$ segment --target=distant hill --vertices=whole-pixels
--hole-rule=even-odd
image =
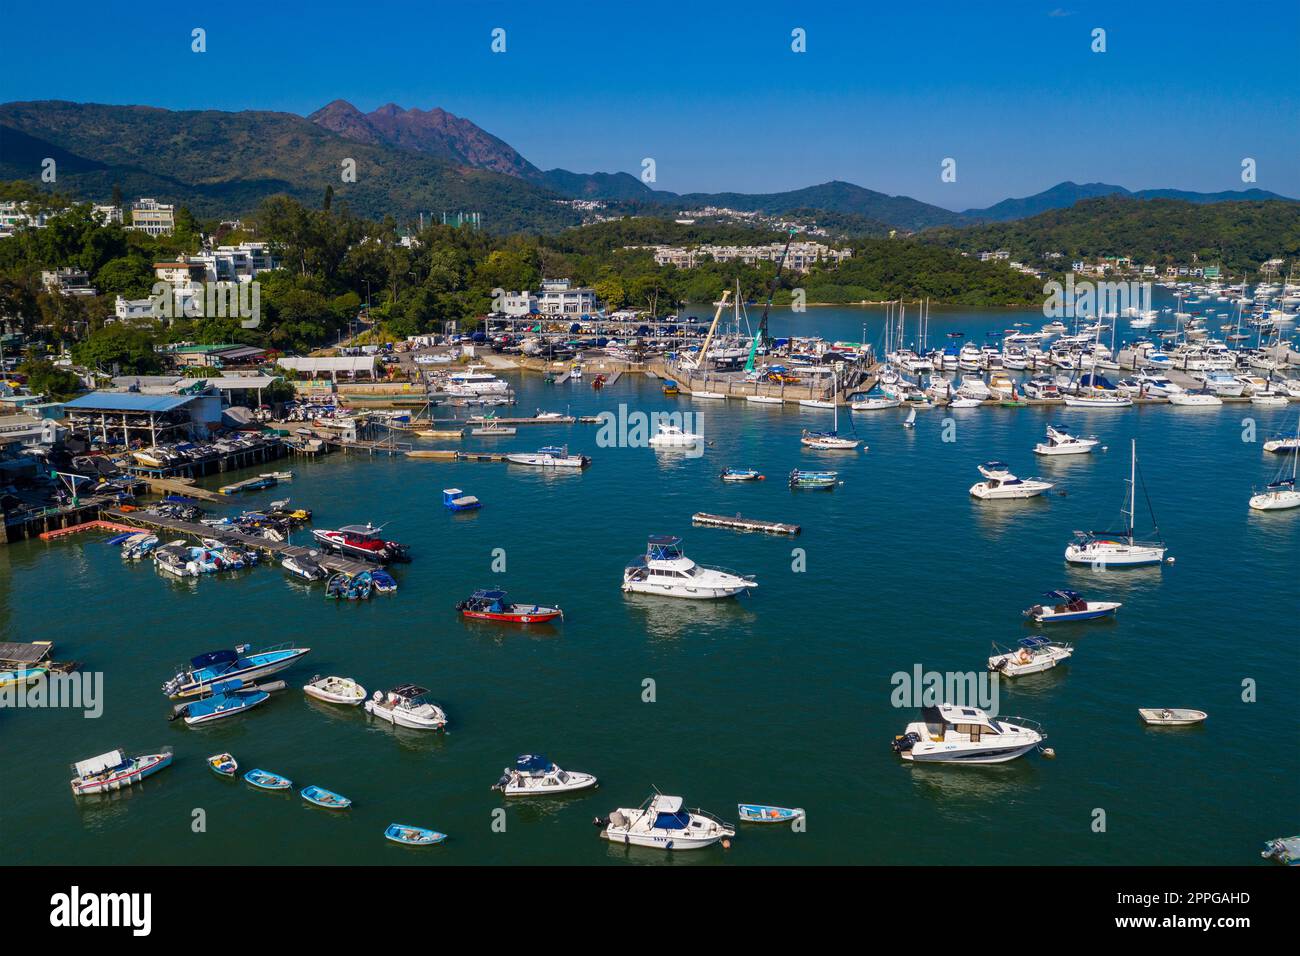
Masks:
[[[107,201],[116,182],[128,197],[143,195],[187,205],[198,215],[215,217],[250,213],[267,196],[283,192],[310,206],[320,205],[326,186],[333,186],[336,202],[345,202],[357,213],[376,218],[392,215],[403,223],[424,212],[483,211],[486,227],[495,231],[548,230],[575,224],[581,217],[556,201],[553,190],[520,178],[435,155],[351,139],[295,114],[261,111],[171,111],[153,108],[44,101],[0,104],[0,178],[38,181],[40,157],[53,156],[58,162],[57,189],[89,199]],[[341,180],[342,161],[350,158],[357,162],[357,182]],[[425,116],[417,125],[430,138],[440,122]],[[465,142],[463,149],[487,149],[491,144]],[[346,119],[336,110],[333,121],[341,125]]]
[[[1231,271],[1253,270],[1268,259],[1279,256],[1290,259],[1300,256],[1300,203],[1290,200],[1192,202],[1176,199],[1112,195],[1082,200],[1065,209],[1053,209],[1025,219],[959,228],[945,227],[926,231],[918,238],[969,253],[1007,249],[1015,259],[1066,270],[1074,259],[1104,256],[1130,256],[1142,264],[1189,264],[1195,257],[1206,264],[1219,263]],[[1051,253],[1060,253],[1061,259],[1048,259]]]
[[[965,210],[961,215],[971,220],[1006,221],[1028,217],[1052,209],[1068,208],[1081,200],[1111,195],[1117,195],[1142,199],[1163,198],[1178,199],[1193,203],[1204,204],[1231,201],[1284,200],[1288,198],[1260,189],[1206,193],[1169,189],[1148,189],[1134,192],[1120,186],[1102,183],[1079,184],[1067,181],[1028,197],[1007,199],[987,208]]]
[[[903,196],[891,196],[843,181],[832,181],[822,184],[785,192],[768,194],[718,193],[695,193],[676,196],[673,201],[682,208],[710,205],[771,214],[787,214],[797,209],[822,210],[859,216],[906,230],[917,230],[929,227],[962,223],[966,221],[961,214]]]

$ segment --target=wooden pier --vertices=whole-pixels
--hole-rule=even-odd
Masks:
[[[452,461],[468,461],[501,462],[506,461],[506,454],[499,452],[472,452],[453,449],[425,449],[408,451],[406,455],[411,458]]]
[[[374,569],[377,565],[328,553],[319,547],[308,547],[270,540],[224,529],[141,512],[127,512],[107,510],[104,515],[115,523],[119,522],[197,539],[208,538],[238,547],[257,551],[272,558],[300,556],[314,552],[317,563],[330,570],[352,574]]]
[[[183,478],[170,478],[147,476],[138,476],[138,480],[144,482],[152,492],[160,494],[175,494],[212,502],[221,501],[223,496],[206,489],[199,488],[193,484],[193,479]]]
[[[700,512],[691,516],[694,524],[748,532],[758,532],[792,536],[801,534],[800,525],[747,518],[740,515],[726,516]]]

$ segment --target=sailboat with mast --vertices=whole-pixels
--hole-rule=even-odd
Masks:
[[[807,447],[819,450],[853,450],[861,446],[861,439],[847,438],[838,435],[838,376],[833,374],[832,383],[831,401],[834,413],[833,427],[830,432],[815,432],[805,429],[802,434],[801,444]]]
[[[1280,471],[1276,480],[1268,484],[1263,492],[1253,495],[1248,502],[1252,510],[1282,510],[1300,507],[1300,493],[1297,489],[1297,467],[1300,463],[1300,453],[1291,455],[1291,477],[1284,477],[1285,467]],[[1300,445],[1300,420],[1297,420],[1296,442]]]
[[[1134,521],[1138,476],[1136,454],[1136,440],[1131,441],[1131,469],[1127,509],[1122,511],[1127,523],[1123,531],[1104,531],[1074,532],[1079,540],[1065,548],[1065,560],[1069,563],[1104,568],[1115,566],[1130,566],[1158,565],[1164,561],[1167,549],[1154,527],[1155,519],[1148,499],[1148,509],[1151,513],[1153,531],[1156,536],[1155,541],[1141,542],[1136,539]]]

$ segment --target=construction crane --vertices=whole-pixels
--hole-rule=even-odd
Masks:
[[[760,343],[765,347],[769,346],[771,342],[768,330],[769,311],[796,230],[792,227],[789,231],[786,244],[777,261],[775,273],[769,287],[769,294],[766,301],[757,332],[753,341],[748,359],[745,367],[746,371],[752,371],[757,350]]]

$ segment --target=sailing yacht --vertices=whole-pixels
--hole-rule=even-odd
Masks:
[[[1249,501],[1250,508],[1256,510],[1282,510],[1300,507],[1300,491],[1296,490],[1297,478],[1297,467],[1300,463],[1300,453],[1291,455],[1292,473],[1289,478],[1282,477],[1283,472],[1279,472],[1278,478],[1269,484],[1264,491],[1251,497]],[[1297,424],[1296,442],[1300,444],[1300,420]]]
[[[1065,548],[1065,560],[1072,564],[1091,565],[1095,567],[1157,565],[1164,561],[1167,549],[1163,541],[1139,542],[1134,537],[1134,521],[1137,477],[1136,456],[1136,441],[1132,440],[1131,475],[1129,482],[1128,509],[1122,512],[1126,518],[1126,526],[1123,532],[1096,531],[1092,532],[1075,532],[1079,540]]]
[[[838,435],[838,385],[837,378],[833,377],[832,394],[831,400],[834,412],[833,429],[829,432],[814,432],[804,429],[801,439],[801,444],[807,447],[819,450],[853,450],[861,446],[861,440],[842,437]]]

